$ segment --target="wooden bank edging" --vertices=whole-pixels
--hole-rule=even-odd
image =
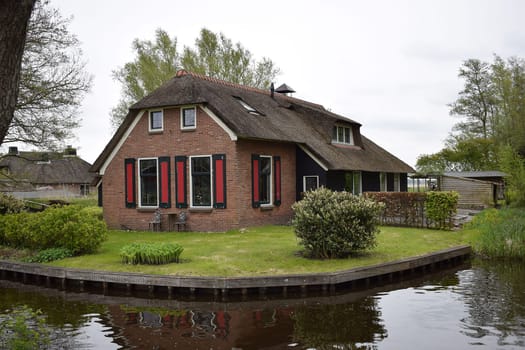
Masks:
[[[324,273],[245,277],[202,277],[167,275],[158,275],[63,268],[30,263],[6,261],[0,260],[1,279],[5,279],[7,273],[20,274],[24,281],[29,277],[46,278],[48,282],[51,278],[58,279],[64,288],[70,280],[81,284],[88,283],[101,283],[105,293],[111,284],[124,285],[129,289],[135,286],[152,288],[165,287],[171,295],[172,288],[189,288],[192,293],[201,290],[212,290],[224,293],[230,290],[240,290],[243,294],[249,289],[279,288],[285,291],[289,288],[297,287],[303,289],[319,285],[323,289],[334,289],[338,285],[387,276],[391,279],[394,274],[399,274],[429,267],[452,261],[461,261],[471,255],[471,246],[465,245],[423,255],[380,264],[341,271]]]

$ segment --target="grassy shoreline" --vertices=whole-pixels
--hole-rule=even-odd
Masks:
[[[394,227],[381,227],[381,232],[378,236],[378,245],[372,250],[345,259],[317,260],[305,258],[300,254],[301,248],[291,226],[263,226],[221,233],[167,232],[158,233],[142,232],[110,231],[109,237],[96,254],[85,255],[56,261],[48,264],[54,266],[108,271],[187,276],[209,276],[232,277],[314,273],[339,271],[357,267],[367,266],[425,254],[432,252],[465,244],[471,244],[478,233],[471,230],[447,231]],[[165,242],[178,243],[184,247],[180,264],[152,265],[126,265],[121,263],[119,252],[121,247],[131,242]]]

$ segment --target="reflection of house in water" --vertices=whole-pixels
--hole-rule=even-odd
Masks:
[[[204,349],[229,350],[233,348],[244,349],[253,349],[273,347],[286,348],[290,342],[290,336],[293,332],[292,310],[287,308],[278,309],[236,310],[218,310],[214,311],[200,310],[182,310],[146,311],[137,311],[124,310],[120,306],[112,305],[108,307],[114,327],[121,328],[120,337],[114,340],[119,343],[125,341],[127,346],[143,348],[168,349]]]

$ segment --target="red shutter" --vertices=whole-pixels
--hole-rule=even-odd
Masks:
[[[274,205],[279,206],[281,203],[281,160],[280,156],[275,156],[273,157],[274,161]]]
[[[187,162],[187,156],[176,156],[175,159],[176,183],[176,208],[188,208],[187,199],[186,180],[187,176],[186,172]]]
[[[260,203],[259,182],[260,162],[259,155],[252,154],[252,208],[256,208],[260,207]]]
[[[170,157],[159,157],[159,200],[160,198],[159,206],[162,208],[171,208],[171,197],[170,192],[171,194],[170,187],[171,189],[170,180]]]
[[[214,203],[214,208],[226,208],[226,155],[222,154],[212,155],[213,163],[213,169]]]
[[[132,158],[126,158],[125,161],[125,204],[126,208],[136,208],[136,169],[135,164],[136,160]]]

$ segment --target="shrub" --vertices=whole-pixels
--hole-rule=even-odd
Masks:
[[[473,246],[474,250],[483,257],[492,258],[525,259],[525,212],[522,207],[514,209],[506,209],[502,210],[492,209],[486,210],[475,216],[468,227],[479,230],[480,236]]]
[[[377,218],[382,208],[382,205],[367,199],[355,196],[348,192],[334,192],[325,188],[321,188],[306,193],[304,199],[295,203],[292,207],[294,214],[293,223],[297,237],[301,240],[300,243],[305,247],[307,254],[317,258],[324,258],[343,257],[350,253],[370,248],[376,245],[376,235],[379,231],[377,227]]]
[[[68,257],[72,257],[73,255],[72,251],[66,248],[51,248],[40,251],[37,255],[34,256],[27,261],[37,263],[42,263],[54,261],[63,259]]]
[[[19,213],[23,210],[25,206],[23,201],[17,199],[11,195],[6,194],[4,193],[0,193],[0,214],[6,214]]]
[[[180,256],[183,251],[183,247],[175,243],[132,243],[121,248],[120,253],[121,260],[125,264],[144,264],[155,265],[171,263],[173,262],[178,263]]]
[[[55,207],[49,208],[42,212],[33,214],[23,213],[8,215],[0,217],[0,244],[17,248],[26,248],[37,250],[60,247],[69,249],[75,255],[94,252],[107,237],[107,228],[104,222],[99,219],[98,214],[89,208],[84,208],[73,206]]]
[[[438,192],[432,191],[426,193],[425,207],[426,217],[430,220],[439,228],[452,228],[452,216],[456,213],[458,200],[459,200],[459,194],[454,191],[448,191]]]

